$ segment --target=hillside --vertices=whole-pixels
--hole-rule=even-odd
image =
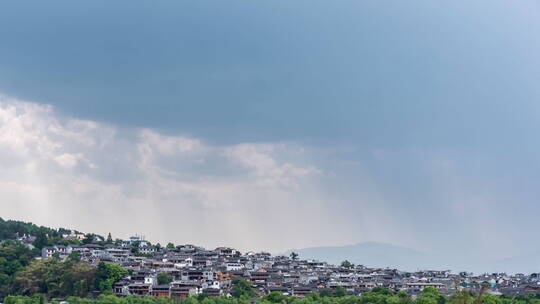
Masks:
[[[24,235],[29,235],[36,236],[42,233],[46,234],[52,237],[64,233],[68,232],[68,230],[62,228],[58,230],[42,226],[38,226],[34,224],[20,221],[10,220],[5,220],[0,217],[0,240],[13,240]]]

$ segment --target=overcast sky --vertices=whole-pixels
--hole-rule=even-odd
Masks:
[[[463,252],[500,258],[540,251],[537,238],[540,188],[540,3],[532,0],[415,0],[405,1],[379,0],[141,1],[137,0],[37,1],[1,1],[0,8],[0,217],[123,237],[138,233],[153,241],[198,244],[210,247],[221,245],[276,252],[291,248],[379,241],[427,251]]]

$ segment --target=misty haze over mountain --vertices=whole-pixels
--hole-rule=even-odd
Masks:
[[[315,259],[337,265],[346,260],[358,265],[363,265],[367,267],[394,268],[407,271],[426,270],[450,270],[456,273],[462,271],[480,273],[487,272],[530,273],[540,271],[540,257],[539,253],[505,259],[494,260],[489,257],[471,257],[465,250],[462,256],[447,252],[423,252],[408,248],[380,242],[366,242],[358,244],[343,246],[316,247],[290,250],[282,254],[289,255],[293,252],[298,253],[301,259]]]

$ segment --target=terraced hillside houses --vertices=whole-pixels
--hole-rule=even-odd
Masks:
[[[535,273],[530,275],[497,273],[474,275],[470,273],[453,273],[448,270],[432,270],[409,272],[386,268],[374,268],[348,263],[334,265],[321,261],[300,259],[297,255],[285,256],[276,256],[263,252],[252,252],[242,253],[234,248],[220,247],[210,250],[190,244],[164,247],[154,245],[139,237],[132,237],[127,240],[104,245],[93,243],[84,245],[50,246],[42,249],[42,259],[57,256],[64,259],[73,252],[78,252],[83,262],[95,265],[101,262],[110,262],[121,266],[131,273],[114,284],[114,293],[119,296],[136,295],[145,296],[185,298],[192,295],[224,296],[231,294],[232,282],[236,279],[246,280],[261,294],[274,292],[301,297],[314,292],[342,292],[359,295],[368,290],[378,287],[386,287],[396,291],[405,290],[414,297],[428,286],[436,287],[442,294],[450,294],[463,289],[477,291],[483,286],[487,287],[489,293],[515,295],[540,292],[540,275]],[[160,284],[158,277],[161,274],[171,279],[165,284]]]

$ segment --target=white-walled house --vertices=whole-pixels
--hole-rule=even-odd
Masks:
[[[61,258],[62,257],[67,257],[73,250],[71,246],[56,245],[54,246],[48,246],[43,248],[41,252],[42,259],[43,258],[49,258],[53,257],[54,254],[59,254]]]

